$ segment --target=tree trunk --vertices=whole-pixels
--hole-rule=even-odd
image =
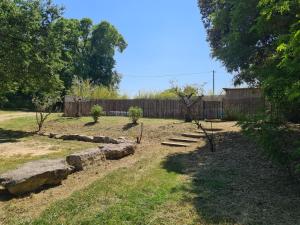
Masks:
[[[190,107],[186,107],[187,109],[185,116],[185,122],[192,122],[193,121],[191,112],[191,108]]]

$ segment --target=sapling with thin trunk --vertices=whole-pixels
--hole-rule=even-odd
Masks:
[[[53,111],[55,111],[55,106],[58,102],[62,101],[61,100],[60,96],[45,94],[47,95],[35,96],[31,99],[35,107],[36,117],[36,121],[38,129],[37,128],[37,133],[41,132],[42,129],[45,121],[46,121]]]

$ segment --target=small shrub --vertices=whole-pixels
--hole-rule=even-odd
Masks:
[[[242,113],[235,110],[229,109],[228,109],[224,112],[224,116],[223,119],[227,121],[235,121],[242,120],[243,118],[243,117]]]
[[[130,107],[128,113],[129,117],[130,117],[133,124],[137,124],[138,120],[142,117],[143,113],[142,109],[138,107]]]
[[[91,114],[93,118],[95,123],[97,123],[99,118],[103,113],[103,108],[99,105],[94,105],[91,110]]]

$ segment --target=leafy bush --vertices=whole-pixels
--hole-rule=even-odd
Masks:
[[[259,114],[261,115],[249,116],[244,120],[239,122],[239,125],[241,125],[243,132],[262,147],[263,153],[273,162],[288,169],[291,175],[296,176],[300,175],[300,148],[299,135],[299,130],[295,129],[282,121],[267,114]]]
[[[137,107],[130,107],[128,111],[128,114],[131,119],[131,120],[133,124],[137,124],[137,122],[143,115],[143,110],[141,108]]]
[[[239,112],[235,110],[229,109],[227,111],[226,109],[224,113],[224,117],[223,119],[227,121],[236,121],[242,119],[243,116],[242,113]]]
[[[99,105],[94,105],[91,109],[91,114],[93,118],[95,123],[97,123],[99,118],[103,113],[103,108]]]

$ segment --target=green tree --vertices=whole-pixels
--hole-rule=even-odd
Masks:
[[[287,166],[291,173],[300,172],[300,158],[298,137],[288,124],[286,120],[300,121],[300,19],[300,0],[295,0],[199,0],[199,4],[204,24],[208,34],[208,40],[212,49],[212,56],[222,61],[228,71],[234,73],[235,84],[245,83],[260,86],[264,92],[264,94],[270,104],[270,109],[266,110],[262,115],[251,116],[240,122],[243,129],[247,134],[256,139],[259,144],[263,147],[264,151],[269,158],[283,166]]]
[[[61,91],[64,89],[66,93],[71,86],[74,75],[85,79],[89,79],[95,84],[101,84],[107,87],[112,87],[116,88],[121,78],[115,69],[115,62],[114,58],[115,50],[123,51],[127,45],[122,36],[118,33],[117,29],[107,22],[103,22],[95,26],[90,19],[86,18],[80,20],[63,18],[63,8],[52,3],[52,0],[2,0],[0,3],[0,102],[2,104],[7,96],[12,96],[16,93],[25,98],[29,98],[40,93]]]
[[[208,40],[212,49],[212,56],[222,61],[228,70],[235,74],[235,83],[239,84],[244,82],[249,84],[262,87],[266,96],[276,109],[282,111],[281,113],[288,117],[290,111],[295,111],[299,115],[300,103],[300,49],[299,45],[300,35],[300,24],[299,20],[300,4],[299,0],[282,0],[278,1],[266,0],[199,0],[199,4],[201,11],[204,24],[208,34]]]
[[[74,75],[84,79],[89,79],[92,83],[102,85],[108,87],[117,87],[120,81],[121,77],[115,70],[115,65],[116,63],[114,59],[115,51],[116,50],[123,52],[127,46],[127,44],[124,39],[114,26],[105,21],[93,26],[91,19],[85,18],[81,20],[60,18],[55,25],[56,30],[60,33],[64,34],[62,42],[62,61],[64,62],[64,66],[60,72],[61,78],[64,82],[66,89],[70,89]]]
[[[60,18],[55,24],[55,30],[59,33],[63,34],[62,39],[61,55],[61,59],[64,64],[60,71],[60,78],[63,80],[65,88],[68,90],[71,86],[74,75],[82,77],[86,76],[89,72],[87,61],[88,56],[89,58],[88,48],[90,40],[90,35],[92,28],[92,21],[87,18],[81,19],[83,20]]]
[[[51,0],[43,1],[5,0],[0,2],[0,84],[0,95],[3,99],[7,93],[14,93],[18,91],[29,94],[36,94],[40,92],[49,92],[58,91],[63,88],[62,83],[59,77],[59,71],[63,65],[60,60],[61,37],[53,31],[53,25],[57,19],[61,17],[63,9],[53,4]]]
[[[119,84],[121,77],[114,69],[116,63],[114,59],[115,51],[123,52],[127,46],[127,44],[121,34],[117,30],[114,26],[105,21],[95,26],[91,36],[89,53],[88,62],[90,68],[89,73],[84,78],[90,78],[93,82],[97,84],[101,84],[105,86],[116,86]]]

